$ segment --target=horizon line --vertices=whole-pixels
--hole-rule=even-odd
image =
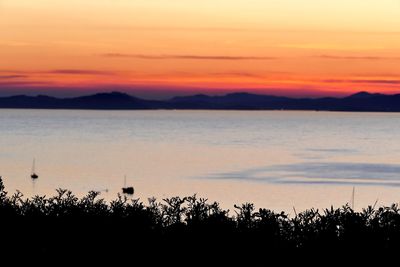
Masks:
[[[385,93],[379,93],[368,91],[363,90],[341,96],[317,96],[313,97],[307,96],[289,96],[282,94],[282,95],[271,93],[272,94],[255,93],[244,91],[227,92],[219,94],[196,93],[185,95],[178,95],[172,96],[163,100],[159,99],[152,99],[144,97],[139,97],[134,94],[127,92],[115,90],[110,90],[108,91],[100,91],[74,96],[65,96],[65,97],[48,94],[39,93],[35,94],[17,94],[5,96],[0,96],[0,98],[19,97],[17,96],[35,97],[44,96],[59,99],[70,99],[82,97],[91,96],[102,94],[121,94],[145,100],[164,101],[170,100],[177,97],[182,97],[205,96],[212,97],[225,96],[237,94],[243,94],[263,96],[283,97],[287,98],[296,99],[312,99],[333,98],[340,99],[348,97],[359,94],[379,95],[386,96],[392,96],[399,95],[400,93],[395,93],[391,94]]]

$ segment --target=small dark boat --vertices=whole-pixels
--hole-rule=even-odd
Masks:
[[[123,189],[122,187],[122,192],[125,194],[133,195],[134,193],[134,188],[132,187],[124,187]]]
[[[35,173],[35,160],[34,158],[33,162],[31,176],[32,179],[36,179],[40,177]]]
[[[132,187],[126,187],[126,175],[124,178],[124,188],[123,186],[122,191],[124,194],[133,195],[134,193],[134,188]]]

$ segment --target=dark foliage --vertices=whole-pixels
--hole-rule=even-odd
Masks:
[[[99,197],[97,192],[90,192],[80,200],[69,191],[60,189],[54,197],[37,196],[26,200],[20,192],[10,195],[6,192],[0,176],[1,252],[6,253],[19,253],[44,256],[48,255],[69,257],[74,256],[112,256],[123,257],[127,255],[138,257],[149,254],[154,256],[145,259],[149,262],[162,260],[171,261],[190,255],[204,260],[216,254],[223,260],[242,259],[251,259],[257,262],[264,262],[267,256],[279,251],[329,251],[333,250],[352,251],[361,249],[365,251],[400,248],[400,210],[397,204],[379,208],[369,207],[357,213],[347,205],[337,209],[331,208],[322,211],[311,209],[290,217],[284,212],[278,213],[265,209],[256,209],[253,204],[247,203],[236,207],[233,213],[223,209],[218,204],[196,196],[167,198],[160,202],[151,197],[146,205],[138,199],[129,199],[119,195],[117,199],[107,203]]]

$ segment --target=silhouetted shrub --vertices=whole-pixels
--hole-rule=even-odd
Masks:
[[[114,255],[127,252],[139,255],[145,251],[163,251],[168,254],[181,253],[189,255],[203,253],[201,249],[237,251],[243,256],[257,252],[259,256],[283,249],[302,250],[340,249],[344,250],[361,249],[400,249],[400,210],[397,204],[387,207],[374,208],[370,206],[358,213],[347,205],[336,209],[332,207],[322,211],[310,209],[290,217],[284,212],[279,213],[266,209],[257,209],[250,203],[235,206],[235,214],[231,215],[228,210],[222,209],[219,204],[197,196],[165,198],[161,203],[154,198],[148,199],[148,204],[144,204],[140,199],[129,199],[119,194],[115,200],[108,203],[99,197],[99,193],[92,191],[80,199],[67,190],[58,189],[54,197],[36,196],[26,200],[20,191],[8,196],[0,176],[0,213],[2,233],[1,248],[3,252],[18,250],[25,253],[54,254],[67,252],[80,253],[109,254]],[[257,257],[253,259],[263,261],[263,257]]]

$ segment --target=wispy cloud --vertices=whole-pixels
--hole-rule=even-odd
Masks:
[[[400,80],[354,80],[351,82],[358,83],[370,83],[387,84],[400,84]]]
[[[352,35],[399,35],[400,33],[399,31],[351,31],[335,30],[331,30],[323,29],[325,30],[298,29],[276,28],[267,27],[267,28],[259,27],[261,28],[250,27],[246,28],[242,27],[190,27],[158,26],[134,26],[123,24],[116,24],[112,25],[108,24],[101,25],[91,26],[91,29],[105,31],[103,30],[119,31],[130,31],[171,32],[230,32],[234,33],[237,32],[239,33],[244,32],[267,33],[280,33],[278,34],[287,33],[297,33],[301,34],[306,33],[314,33],[319,34],[324,33],[345,35],[343,34]]]
[[[61,74],[80,75],[112,75],[116,74],[114,72],[106,71],[91,70],[73,69],[58,69],[54,70],[47,71],[44,73],[55,74]]]
[[[102,25],[95,28],[102,30],[106,29],[107,30],[117,30],[140,31],[159,31],[166,32],[164,31],[189,32],[243,32],[253,32],[266,31],[262,29],[237,28],[230,27],[169,27],[155,26],[143,27],[137,26],[115,25]]]
[[[400,57],[392,57],[374,56],[346,56],[328,55],[319,55],[317,56],[313,56],[316,57],[325,59],[336,60],[400,60]]]
[[[13,79],[26,78],[30,76],[25,75],[0,75],[0,79]]]
[[[114,75],[117,73],[110,71],[95,70],[89,69],[51,69],[49,70],[37,70],[33,71],[15,70],[0,70],[0,78],[6,79],[6,78],[10,79],[15,78],[26,78],[32,76],[30,75],[43,74],[61,74],[82,75]]]
[[[217,72],[209,73],[209,75],[223,77],[241,77],[258,78],[262,78],[263,76],[252,73],[246,72],[236,72],[232,71],[234,72]]]
[[[5,88],[15,87],[26,86],[30,87],[32,86],[45,85],[49,85],[49,82],[43,81],[0,81],[0,89]]]
[[[133,58],[137,59],[156,60],[168,60],[172,59],[181,60],[225,60],[229,61],[252,60],[274,60],[278,58],[272,57],[249,56],[237,56],[215,55],[157,55],[137,54],[133,54],[113,53],[107,53],[101,55],[105,57],[116,58]]]
[[[338,79],[326,79],[328,80],[323,80],[323,82],[328,83],[352,83],[371,84],[400,84],[400,80],[396,79],[342,79],[344,80]]]

